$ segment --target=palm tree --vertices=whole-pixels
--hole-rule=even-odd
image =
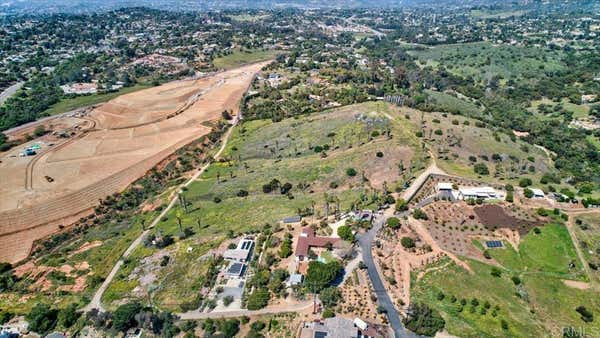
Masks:
[[[183,232],[182,227],[182,216],[180,211],[178,211],[175,216],[177,220],[179,228],[180,233],[181,232]]]
[[[329,196],[326,191],[324,194],[325,206],[325,219],[328,219],[329,213]]]

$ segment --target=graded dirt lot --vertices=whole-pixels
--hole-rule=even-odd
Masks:
[[[6,249],[0,255],[0,261],[17,261],[26,257],[34,240],[55,232],[58,224],[68,224],[68,218],[92,208],[101,198],[122,190],[175,150],[197,138],[210,132],[207,122],[219,119],[223,110],[232,110],[236,115],[239,101],[255,75],[267,62],[263,62],[215,74],[204,78],[178,81],[121,96],[100,106],[83,116],[67,118],[78,118],[83,123],[66,138],[58,138],[48,134],[40,140],[43,145],[36,156],[20,157],[19,153],[23,147],[1,155],[0,175],[3,179],[0,183],[0,244]]]

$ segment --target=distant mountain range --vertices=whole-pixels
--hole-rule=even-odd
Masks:
[[[86,13],[118,9],[126,7],[146,7],[164,10],[181,11],[221,10],[230,9],[256,9],[297,8],[305,9],[316,8],[348,8],[371,7],[404,7],[433,5],[438,6],[468,6],[493,3],[498,0],[372,0],[0,0],[0,15],[30,14],[67,13]]]

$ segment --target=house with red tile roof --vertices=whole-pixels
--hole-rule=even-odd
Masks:
[[[338,247],[342,239],[339,238],[316,236],[314,230],[310,227],[305,227],[302,231],[298,239],[295,251],[296,260],[300,261],[304,261],[308,259],[308,254],[311,248],[316,248],[325,249],[328,245],[332,245],[334,247]]]

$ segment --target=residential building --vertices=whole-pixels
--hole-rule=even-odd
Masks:
[[[309,250],[312,248],[325,248],[329,245],[336,247],[341,240],[340,238],[326,237],[320,236],[316,236],[314,230],[310,227],[305,227],[302,231],[298,239],[297,244],[295,251],[296,260],[303,261],[308,259]]]
[[[245,238],[239,241],[235,249],[229,249],[224,252],[223,257],[226,259],[231,261],[244,263],[249,261],[251,258],[252,252],[254,245],[254,240],[250,238]]]
[[[334,317],[332,318],[328,318],[322,321],[317,321],[304,323],[300,334],[300,338],[366,338],[385,337],[381,330],[375,325],[365,322],[359,318],[351,319],[340,317]]]

